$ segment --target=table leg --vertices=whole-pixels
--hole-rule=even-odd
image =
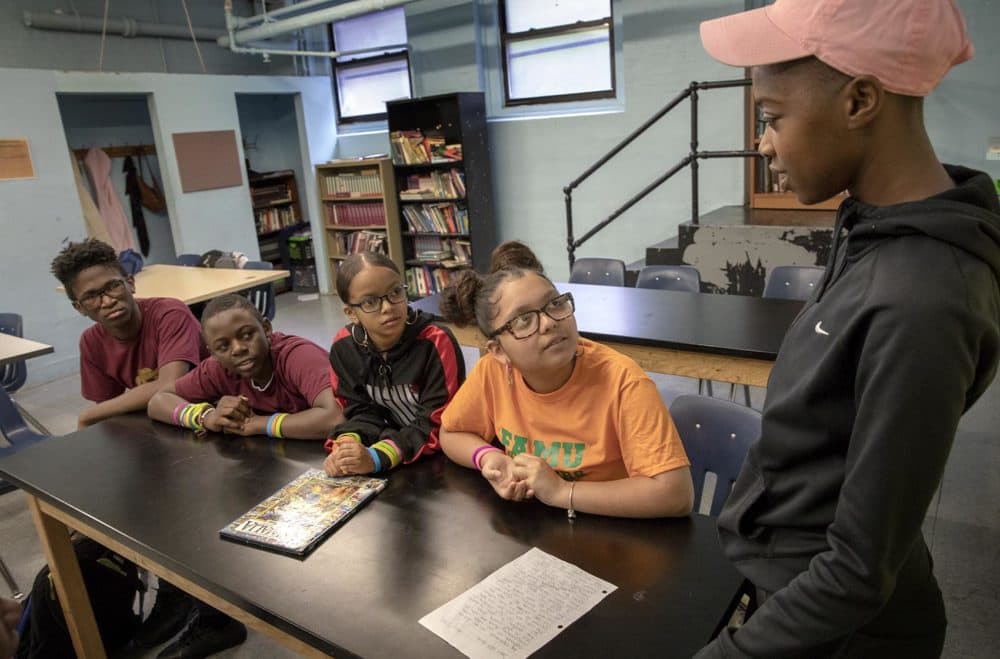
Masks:
[[[106,659],[106,655],[67,526],[43,512],[36,497],[28,495],[27,499],[48,563],[77,656],[86,659]]]

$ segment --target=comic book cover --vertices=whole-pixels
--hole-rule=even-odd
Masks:
[[[365,476],[330,477],[321,469],[309,469],[220,531],[220,535],[224,538],[298,556],[307,555],[330,532],[348,518],[367,501],[384,488],[386,483],[384,479]]]

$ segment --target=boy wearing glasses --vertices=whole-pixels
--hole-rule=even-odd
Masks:
[[[75,309],[96,323],[82,333],[79,344],[82,397],[95,403],[80,415],[78,423],[81,428],[117,415],[145,409],[151,397],[161,388],[181,376],[207,356],[200,337],[200,326],[186,305],[173,298],[134,298],[134,279],[124,272],[112,247],[96,239],[87,239],[79,243],[71,243],[52,261],[51,270],[63,286]]]
[[[343,407],[346,420],[335,428],[327,448],[331,452],[323,465],[330,475],[382,473],[437,450],[441,415],[465,378],[464,360],[456,340],[448,330],[431,322],[431,317],[408,308],[406,290],[396,264],[386,256],[371,251],[348,256],[339,266],[336,283],[337,292],[344,304],[344,312],[352,322],[337,334],[330,351],[331,379],[337,399]]]

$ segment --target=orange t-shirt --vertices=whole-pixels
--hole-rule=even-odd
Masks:
[[[488,355],[479,360],[443,415],[442,426],[449,431],[473,433],[487,441],[497,437],[511,457],[525,451],[542,457],[566,480],[611,481],[635,475],[651,477],[690,464],[676,429],[653,382],[633,360],[603,345],[580,338],[580,348],[573,373],[561,388],[548,394],[539,394],[530,389],[517,371],[513,371],[513,384],[508,384],[503,364]]]

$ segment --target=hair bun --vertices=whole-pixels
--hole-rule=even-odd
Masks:
[[[473,270],[461,270],[452,280],[451,284],[442,290],[441,295],[440,311],[445,320],[460,326],[465,326],[476,322],[475,309],[477,296],[483,285],[483,279]]]

